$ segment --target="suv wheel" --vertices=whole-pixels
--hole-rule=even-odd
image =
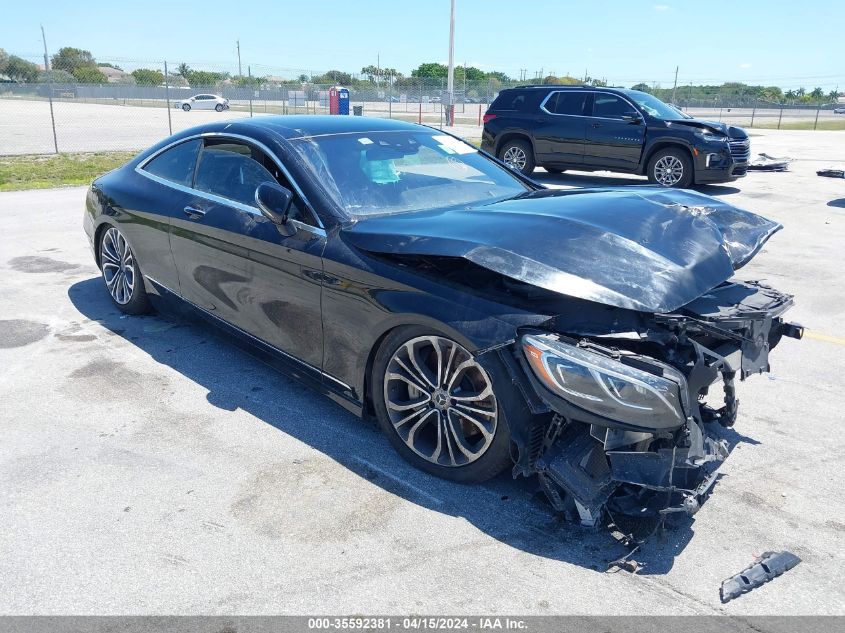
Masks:
[[[673,148],[668,148],[657,152],[649,162],[647,175],[650,181],[667,187],[680,188],[685,188],[691,185],[693,178],[693,167],[691,159],[685,150]]]
[[[509,167],[514,170],[526,175],[530,174],[534,171],[535,165],[532,148],[528,142],[523,140],[516,139],[505,142],[499,150],[499,158]]]

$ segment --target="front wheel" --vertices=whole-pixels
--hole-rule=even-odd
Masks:
[[[693,182],[693,166],[689,154],[682,149],[668,148],[657,152],[649,161],[647,175],[650,181],[667,187],[680,188],[688,188]]]
[[[379,424],[393,446],[412,465],[444,479],[465,483],[484,481],[498,474],[511,462],[509,453],[510,435],[503,411],[495,394],[493,377],[477,362],[469,351],[453,340],[422,327],[399,328],[387,336],[375,358],[372,379],[372,397]]]
[[[181,108],[182,108],[183,111],[187,112],[191,110],[191,106],[190,105],[186,103],[187,104],[182,104]]]
[[[529,175],[534,171],[535,163],[532,149],[530,144],[525,140],[514,140],[506,141],[499,150],[499,157],[508,167],[525,175]]]
[[[125,313],[134,315],[143,314],[149,311],[149,303],[143,280],[140,273],[137,261],[124,235],[115,227],[110,227],[105,232],[100,241],[100,264],[102,276],[112,301],[118,309]]]

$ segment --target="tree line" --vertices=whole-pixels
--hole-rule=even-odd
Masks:
[[[187,63],[181,63],[168,73],[171,84],[194,86],[215,86],[224,82],[243,87],[258,87],[269,84],[277,85],[330,84],[346,86],[353,89],[390,88],[397,91],[418,88],[423,83],[439,82],[445,85],[448,69],[444,63],[428,62],[421,64],[407,76],[393,68],[370,65],[361,68],[360,77],[338,69],[311,75],[304,74],[288,79],[243,75],[192,69]],[[718,105],[720,101],[759,100],[779,104],[817,104],[825,101],[836,102],[838,97],[836,89],[827,93],[820,87],[809,90],[802,87],[785,91],[776,86],[763,86],[728,82],[718,85],[682,85],[675,88],[664,88],[657,84],[637,83],[630,88],[650,93],[664,101],[711,103]],[[23,83],[43,82],[105,84],[108,78],[100,69],[106,67],[123,70],[114,64],[97,62],[90,51],[72,47],[62,47],[51,58],[50,71],[45,71],[36,64],[0,49],[0,78]],[[597,78],[548,75],[540,79],[518,82],[501,71],[484,71],[476,67],[459,65],[454,68],[455,85],[460,91],[466,82],[472,82],[474,93],[482,83],[488,93],[496,93],[502,86],[523,83],[541,83],[551,85],[578,85],[607,86],[607,80]],[[119,81],[141,85],[158,86],[166,83],[164,74],[160,69],[139,68],[122,76]]]

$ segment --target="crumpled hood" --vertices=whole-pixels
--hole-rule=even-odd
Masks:
[[[735,270],[747,263],[782,225],[696,192],[646,186],[640,187],[567,190],[542,190],[512,200],[466,209],[412,212],[364,219],[343,228],[342,237],[357,248],[375,253],[463,258],[499,274],[565,295],[622,308],[661,313],[674,311],[731,277]]]
[[[667,120],[665,123],[667,127],[680,126],[697,128],[723,134],[733,139],[739,140],[748,138],[748,134],[742,127],[730,126],[722,122],[700,120],[696,119]]]

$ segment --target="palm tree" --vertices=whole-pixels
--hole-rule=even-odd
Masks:
[[[788,100],[793,104],[797,96],[798,96],[796,91],[791,89],[786,92],[784,96]]]
[[[175,73],[176,74],[183,77],[183,78],[187,79],[191,71],[190,67],[184,62],[177,66]]]
[[[810,94],[809,96],[819,102],[821,102],[822,98],[824,97],[824,93],[822,88],[818,87],[816,87]]]

